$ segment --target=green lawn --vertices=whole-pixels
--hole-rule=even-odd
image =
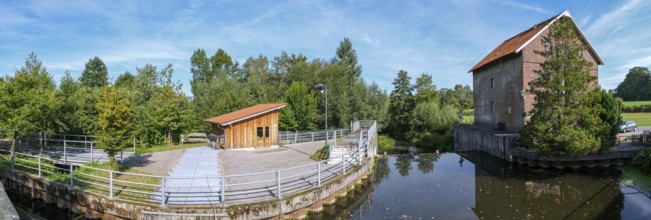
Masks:
[[[181,149],[196,147],[203,146],[207,146],[207,143],[191,143],[193,144],[173,145],[155,145],[149,148],[137,148],[137,154],[141,154],[148,153],[165,151]]]
[[[651,101],[627,101],[623,103],[625,107],[626,106],[630,107],[632,106],[647,105],[651,105]]]
[[[621,113],[623,120],[630,120],[636,122],[637,125],[640,126],[651,126],[651,113],[646,112],[643,112],[639,113]]]

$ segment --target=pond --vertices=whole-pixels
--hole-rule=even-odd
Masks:
[[[389,156],[377,160],[373,175],[364,189],[353,191],[348,199],[339,201],[331,207],[326,207],[323,213],[312,215],[310,219],[550,219],[651,219],[651,200],[648,193],[639,191],[628,183],[621,182],[621,171],[609,168],[596,169],[564,170],[537,169],[519,166],[481,152],[460,154],[452,153],[439,154],[425,153],[413,153]]]

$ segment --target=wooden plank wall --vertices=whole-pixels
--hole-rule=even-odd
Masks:
[[[226,140],[228,149],[259,147],[267,147],[278,144],[278,125],[279,115],[278,111],[274,111],[267,114],[259,116],[243,121],[236,123],[231,126],[226,128]],[[257,127],[269,127],[269,138],[257,138]]]

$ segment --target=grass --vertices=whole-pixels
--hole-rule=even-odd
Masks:
[[[136,152],[138,155],[148,153],[158,152],[174,150],[183,149],[202,146],[207,146],[207,143],[191,143],[193,144],[173,145],[155,145],[149,148],[138,148],[137,147]]]
[[[622,181],[626,183],[633,183],[637,185],[647,192],[651,191],[651,175],[646,174],[640,171],[631,165],[624,165],[626,166],[621,166],[616,169],[618,169],[622,171],[622,176],[623,180]]]
[[[645,112],[647,113],[641,112],[639,113],[622,113],[622,119],[624,120],[628,120],[636,122],[637,125],[640,126],[651,126],[651,113]]]
[[[131,190],[152,193],[158,190],[161,183],[161,178],[157,177],[141,176],[137,174],[151,175],[151,174],[126,167],[122,167],[117,171],[124,172],[121,174],[113,173],[113,195],[121,198],[139,201],[146,201],[150,199],[151,195],[144,193],[126,191]],[[104,195],[109,195],[109,190],[107,187],[90,184],[86,182],[90,182],[107,186],[109,185],[109,178],[111,174],[106,171],[111,169],[108,163],[100,163],[94,162],[85,164],[74,172],[75,181],[75,185]],[[133,184],[128,182],[141,183],[139,184]]]
[[[145,193],[152,193],[158,190],[161,180],[159,177],[138,176],[137,174],[151,175],[145,172],[123,167],[118,171],[130,174],[113,174],[113,195],[121,198],[139,201],[148,201],[152,196]],[[105,170],[110,170],[108,163],[98,163],[96,162],[84,164],[85,167],[77,167],[73,173],[74,186],[108,196],[110,183],[109,178],[111,174]],[[52,162],[47,160],[42,160],[42,175],[48,179],[68,185],[70,181],[70,177],[69,173],[62,170],[57,170]],[[16,155],[14,169],[37,175],[38,175],[38,159]],[[10,155],[0,155],[0,170],[10,169]],[[128,182],[143,183],[145,184],[134,184]],[[126,190],[141,191],[139,192],[130,192]],[[103,186],[94,185],[98,184]]]
[[[627,101],[623,103],[625,105],[623,106],[627,106],[631,107],[634,106],[647,105],[651,105],[651,101]]]

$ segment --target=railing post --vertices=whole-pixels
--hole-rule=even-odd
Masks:
[[[314,132],[311,132],[311,141],[314,142]]]
[[[298,143],[297,142],[297,137],[298,131],[296,131],[295,134],[294,140],[294,144]]]
[[[133,140],[133,144],[134,156],[136,153],[136,139],[134,136]]]
[[[317,162],[317,185],[320,186],[321,186],[321,162]]]
[[[342,174],[346,175],[345,174],[346,167],[345,162],[346,162],[345,159],[345,154],[344,154],[340,157],[342,157]]]
[[[221,187],[220,200],[223,208],[225,205],[225,177],[223,176],[221,176]]]
[[[278,199],[281,199],[281,171],[279,170],[277,170],[276,181],[277,179],[277,190],[278,194],[277,195]]]
[[[70,187],[72,188],[74,186],[73,179],[74,178],[73,175],[73,167],[72,163],[69,164],[70,180]]]
[[[39,156],[38,161],[38,176],[41,177],[42,175],[42,167],[41,156]]]
[[[91,141],[90,146],[90,153],[91,157],[90,155],[91,159],[91,163],[92,162],[94,161],[93,156],[94,156],[93,153],[94,155],[93,150],[93,144]]]
[[[361,137],[358,143],[357,150],[357,161],[358,165],[361,165],[361,158],[362,160],[361,152],[361,148],[363,139],[362,141]]]
[[[64,163],[68,162],[67,161],[67,148],[65,138],[65,134],[64,136],[64,150],[63,154],[64,152],[63,158],[64,156]]]
[[[161,191],[161,206],[165,206],[166,195],[165,176],[160,177],[162,178]]]
[[[13,153],[12,151],[11,160],[11,168],[13,171],[14,167],[14,163],[15,153],[15,149]]]
[[[87,146],[88,142],[87,141],[87,136],[84,135],[84,146]]]
[[[109,171],[109,198],[113,198],[113,171],[111,171],[113,170]]]

